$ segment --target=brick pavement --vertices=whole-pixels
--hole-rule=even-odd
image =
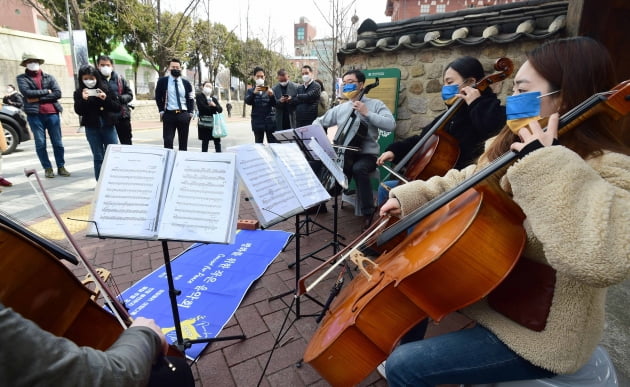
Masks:
[[[192,368],[198,386],[230,387],[239,386],[257,386],[261,377],[260,386],[324,386],[328,385],[308,363],[296,368],[296,363],[300,360],[310,338],[317,327],[314,317],[304,315],[317,315],[322,308],[307,297],[302,297],[300,303],[301,318],[295,320],[295,307],[289,308],[294,296],[290,295],[274,300],[268,300],[274,296],[291,291],[295,288],[296,269],[287,267],[295,261],[295,241],[292,241],[270,266],[263,276],[252,285],[235,314],[218,337],[245,334],[246,340],[216,341],[210,344]],[[161,243],[156,241],[140,241],[116,239],[101,240],[85,237],[84,232],[76,236],[83,251],[96,267],[110,269],[119,289],[123,290],[164,264]],[[345,205],[339,211],[339,230],[347,242],[360,234],[360,218],[354,216],[352,206]],[[332,241],[332,234],[323,229],[300,238],[301,257]],[[336,277],[336,273],[324,281],[309,294],[321,303],[325,302]],[[433,326],[429,329],[434,334],[442,330],[458,329],[469,322],[456,315],[444,320],[440,326]],[[375,370],[360,386],[384,387],[388,384]],[[328,213],[316,215],[315,221],[332,229],[333,215],[330,200]],[[247,201],[241,200],[239,219],[255,219],[253,209]],[[308,258],[301,263],[300,268],[302,276],[321,263],[314,258]],[[283,329],[284,335],[274,351],[263,377],[263,370],[285,319],[289,329]],[[174,257],[185,249],[191,243],[169,242],[170,256]],[[293,218],[270,228],[294,232],[295,219]],[[325,258],[332,254],[332,247],[317,256]],[[73,268],[77,275],[83,276],[82,268]]]

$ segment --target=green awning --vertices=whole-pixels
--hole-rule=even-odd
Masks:
[[[115,63],[113,64],[122,64],[133,65],[134,59],[126,50],[123,43],[120,43],[109,55]],[[147,60],[142,60],[140,65],[145,66],[151,67],[151,65]]]

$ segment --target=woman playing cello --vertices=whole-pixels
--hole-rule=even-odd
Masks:
[[[465,102],[449,121],[445,122],[442,130],[454,137],[459,148],[459,156],[455,165],[449,165],[459,170],[473,163],[482,154],[484,142],[498,133],[506,122],[505,110],[497,96],[491,88],[486,86],[483,91],[471,86],[484,79],[484,71],[480,62],[475,58],[468,56],[464,56],[453,61],[447,65],[443,75],[444,85],[442,91],[442,97],[445,103],[449,107],[453,105],[455,99],[460,98]],[[424,128],[422,133],[391,144],[386,149],[377,159],[377,165],[382,165],[388,161],[399,163],[437,122],[442,118],[441,114]],[[387,192],[384,187],[379,187],[379,205],[387,199]],[[399,181],[391,180],[384,183],[387,187],[395,187]]]
[[[503,283],[486,298],[461,311],[477,322],[476,327],[424,340],[406,342],[395,349],[386,362],[387,379],[390,386],[429,386],[454,383],[471,384],[533,379],[574,372],[586,363],[600,340],[604,325],[604,307],[606,288],[627,278],[630,272],[630,147],[623,143],[623,127],[606,116],[599,115],[585,120],[558,138],[558,118],[593,94],[609,90],[615,83],[611,58],[603,46],[590,38],[578,37],[549,42],[531,52],[514,78],[514,95],[507,100],[508,125],[489,145],[480,159],[479,166],[493,160],[511,149],[518,152],[519,158],[501,177],[501,187],[509,193],[526,215],[524,223],[528,238],[519,264]],[[443,177],[434,177],[427,181],[415,181],[393,189],[380,214],[404,215],[470,177],[478,166],[472,165],[462,170],[452,170]],[[550,117],[546,132],[535,119],[522,126],[524,117]],[[533,284],[539,280],[548,286],[548,292]],[[518,272],[525,273],[525,282],[518,282]],[[538,324],[529,324],[528,317],[536,317]],[[509,309],[511,303],[525,319]],[[523,290],[522,297],[518,298],[514,289]],[[526,301],[536,298],[536,306]]]

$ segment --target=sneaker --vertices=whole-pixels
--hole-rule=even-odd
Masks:
[[[52,168],[46,168],[45,171],[45,177],[48,178],[54,178],[55,176],[55,175]]]
[[[386,361],[383,361],[382,363],[377,366],[377,372],[386,380],[387,380],[386,375],[385,364],[386,366]]]
[[[68,177],[72,174],[65,169],[65,167],[62,167],[58,168],[58,175],[66,177]]]
[[[9,181],[2,177],[0,177],[0,186],[11,187],[13,184]]]

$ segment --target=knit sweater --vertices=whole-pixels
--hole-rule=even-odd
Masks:
[[[522,209],[526,215],[524,227],[527,233],[527,240],[523,256],[552,266],[557,272],[552,303],[545,328],[540,332],[527,329],[489,307],[485,299],[463,309],[463,313],[487,328],[519,355],[533,364],[560,374],[575,372],[586,363],[600,340],[603,331],[606,287],[624,281],[630,274],[630,156],[608,152],[585,161],[574,152],[563,146],[553,146],[536,150],[510,166],[501,183],[503,188],[513,194],[513,199]],[[425,181],[416,181],[397,187],[390,192],[390,197],[398,198],[404,216],[434,197],[457,185],[475,172],[476,166],[472,165],[462,170],[452,170],[443,177],[435,177]]]

